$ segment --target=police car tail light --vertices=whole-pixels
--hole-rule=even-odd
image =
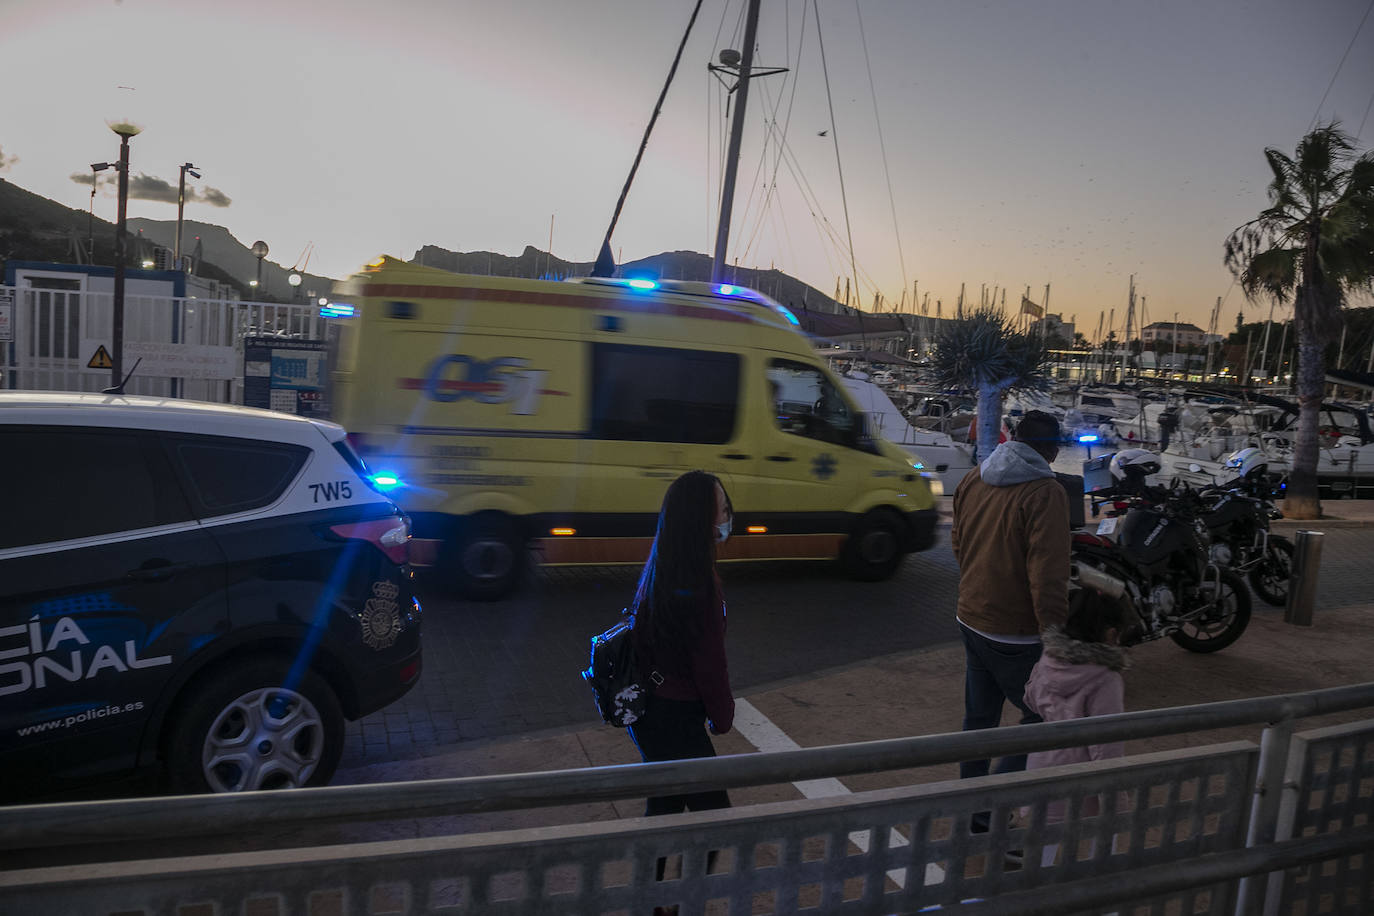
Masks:
[[[404,517],[392,517],[376,520],[330,526],[330,531],[341,538],[366,541],[376,547],[394,563],[405,564],[409,563],[410,531],[409,519]]]

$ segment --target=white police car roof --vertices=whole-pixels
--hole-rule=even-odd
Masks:
[[[166,430],[306,443],[314,441],[312,433],[322,435],[331,443],[345,436],[344,428],[332,422],[243,406],[149,396],[45,391],[0,391],[0,425],[77,425]]]

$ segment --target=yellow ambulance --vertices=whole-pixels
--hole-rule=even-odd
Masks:
[[[533,280],[456,274],[384,257],[336,287],[329,310],[343,319],[333,375],[333,413],[368,466],[373,481],[410,514],[417,537],[413,556],[427,557],[444,579],[472,598],[497,599],[517,585],[533,547],[543,564],[642,563],[655,532],[657,512],[669,482],[691,468],[718,474],[734,503],[734,530],[720,551],[723,560],[839,558],[850,575],[871,581],[892,575],[907,554],[933,544],[940,484],[915,459],[870,431],[842,386],[816,356],[789,310],[760,293],[731,285],[634,279]]]

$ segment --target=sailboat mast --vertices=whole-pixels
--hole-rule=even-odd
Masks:
[[[712,283],[721,283],[724,279],[726,251],[729,233],[738,164],[744,124],[761,0],[749,0],[746,15],[744,46],[741,53],[740,72],[722,185],[719,219],[712,265]]]

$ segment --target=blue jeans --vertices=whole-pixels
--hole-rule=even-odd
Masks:
[[[1020,725],[1044,721],[1025,704],[1024,691],[1031,672],[1042,652],[1042,644],[1014,644],[998,642],[974,633],[961,624],[959,628],[966,652],[965,713],[962,726],[965,731],[992,728],[1000,725],[1004,701],[1010,701],[1022,714]],[[988,775],[990,766],[988,759],[960,762],[960,779]],[[1026,764],[1026,754],[1001,758],[994,772],[1000,773],[1022,771]]]

